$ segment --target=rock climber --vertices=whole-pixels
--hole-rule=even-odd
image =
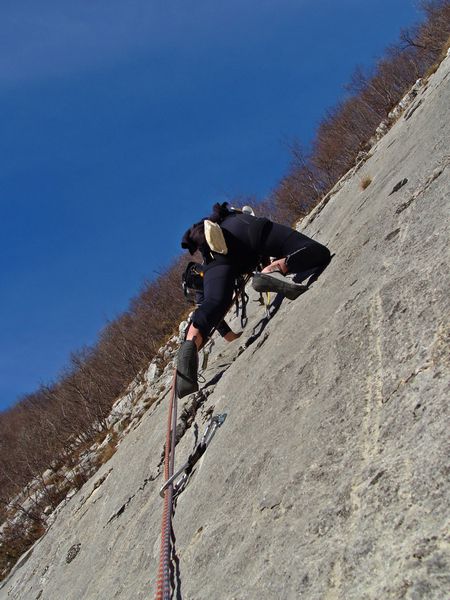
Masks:
[[[198,364],[198,352],[204,344],[211,332],[223,319],[231,304],[236,278],[246,273],[253,272],[263,257],[276,257],[261,272],[253,274],[253,286],[256,291],[262,292],[269,291],[283,294],[290,299],[294,299],[306,289],[303,285],[294,282],[285,275],[292,274],[312,275],[321,271],[327,266],[331,257],[328,248],[291,228],[262,217],[256,217],[251,214],[229,208],[227,203],[213,205],[213,211],[210,216],[191,226],[183,236],[181,245],[192,255],[199,250],[204,260],[203,273],[203,300],[194,313],[184,341],[179,350],[177,362],[177,395],[181,398],[198,390],[197,374]],[[225,253],[220,253],[211,249],[205,235],[205,221],[219,225],[226,245]]]

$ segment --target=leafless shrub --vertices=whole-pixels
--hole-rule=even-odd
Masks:
[[[113,434],[113,437],[107,445],[103,448],[101,453],[97,457],[97,464],[100,466],[106,463],[115,453],[117,449],[117,434]]]
[[[310,152],[306,153],[297,143],[292,149],[292,163],[288,173],[281,181],[270,197],[275,206],[275,213],[291,222],[300,218],[314,206],[354,164],[359,152],[368,149],[368,142],[381,122],[401,99],[416,80],[429,72],[430,67],[443,57],[442,50],[447,48],[450,31],[450,2],[446,0],[427,0],[421,4],[426,18],[422,24],[402,32],[399,44],[389,47],[384,56],[376,65],[372,72],[366,73],[360,68],[356,69],[350,82],[346,87],[350,96],[335,106],[320,123]]]
[[[421,2],[421,8],[425,15],[425,21],[421,24],[411,28],[403,30],[401,34],[401,39],[404,48],[412,48],[417,51],[418,56],[430,65],[436,61],[440,56],[443,47],[448,40],[449,35],[450,11],[450,3],[446,0],[427,0]]]
[[[366,176],[361,180],[360,185],[361,189],[364,190],[370,185],[372,181],[372,177],[370,176]]]
[[[6,576],[22,554],[28,550],[34,543],[38,539],[42,536],[45,531],[45,526],[41,523],[32,521],[28,522],[26,521],[13,525],[7,525],[2,532],[2,541],[0,545],[0,581]]]

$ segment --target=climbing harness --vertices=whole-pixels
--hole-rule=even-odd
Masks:
[[[202,264],[191,261],[187,265],[185,270],[182,275],[182,287],[185,297],[189,297],[191,294],[195,294],[197,292],[202,292],[203,290],[204,267]]]
[[[182,275],[182,288],[186,298],[196,297],[197,293],[203,294],[204,276],[205,265],[190,261]],[[245,287],[252,273],[245,276],[242,275],[236,278],[234,286],[234,301],[236,308],[236,316],[241,315],[241,326],[244,328],[248,320],[246,310],[249,298],[245,290]]]

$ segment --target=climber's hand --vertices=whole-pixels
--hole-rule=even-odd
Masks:
[[[286,274],[288,269],[287,270],[286,260],[287,259],[284,258],[276,260],[265,267],[261,272],[264,273],[277,272],[281,272],[282,274]]]

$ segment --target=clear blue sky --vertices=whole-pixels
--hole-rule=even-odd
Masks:
[[[0,410],[58,375],[73,350],[93,342],[104,323],[125,309],[146,278],[151,278],[178,253],[180,234],[215,202],[240,194],[254,194],[261,198],[271,190],[287,169],[289,157],[286,140],[310,140],[321,115],[344,94],[343,87],[357,64],[371,66],[387,45],[397,39],[399,30],[420,18],[415,0],[291,0],[176,0],[162,2],[151,0],[39,0],[1,0],[0,15]]]

